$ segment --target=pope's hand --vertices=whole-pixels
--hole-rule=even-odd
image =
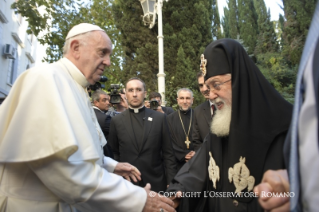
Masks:
[[[139,170],[134,166],[128,163],[118,163],[115,168],[114,171],[114,173],[118,175],[123,176],[126,180],[131,181],[131,179],[135,182],[140,181],[141,179],[141,174]]]
[[[174,208],[174,202],[168,198],[153,191],[151,191],[151,187],[150,184],[147,184],[144,188],[147,194],[147,198],[146,203],[144,207],[142,212],[157,212],[161,211],[170,212],[176,212]]]
[[[285,192],[289,192],[289,184],[287,170],[279,170],[275,171],[271,170],[268,170],[264,175],[261,183],[254,188],[254,191],[259,197],[258,201],[263,208],[268,211],[273,212],[282,211],[280,212],[290,211],[289,207],[290,205],[289,201],[289,197],[285,197],[283,194],[283,197],[279,197],[270,195],[267,194],[279,194]]]

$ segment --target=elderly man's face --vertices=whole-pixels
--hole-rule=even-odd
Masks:
[[[209,98],[216,106],[218,110],[221,110],[224,106],[226,104],[231,107],[232,99],[232,92],[231,79],[231,75],[229,74],[225,74],[227,75],[219,75],[212,77],[205,81],[205,83],[210,91],[209,94]]]
[[[210,100],[216,105],[217,109],[214,113],[215,114],[212,120],[211,127],[211,132],[219,137],[228,136],[230,131],[232,100],[231,74],[226,75],[220,75],[210,78],[205,82],[210,90]]]
[[[94,31],[91,36],[89,40],[85,41],[87,43],[79,45],[80,53],[80,66],[79,68],[90,84],[94,84],[99,81],[106,67],[110,66],[110,56],[112,52],[112,44],[110,39],[105,32],[99,31]]]
[[[198,76],[198,84],[200,91],[203,95],[205,99],[208,99],[209,97],[209,91],[205,83],[204,82],[204,76],[200,76],[199,78]]]
[[[187,111],[190,107],[191,109],[191,107],[193,103],[193,99],[195,98],[193,98],[191,93],[190,92],[181,90],[178,94],[177,102],[179,106],[182,110]]]

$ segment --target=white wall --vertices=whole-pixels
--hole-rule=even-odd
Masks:
[[[39,55],[44,55],[45,49],[39,43],[34,35],[29,35],[26,33],[28,22],[18,14],[17,16],[12,8],[11,10],[11,4],[16,0],[0,0],[0,101],[8,95],[13,84],[17,77],[27,69],[27,67],[32,68],[36,63],[38,64],[37,60],[41,61],[42,57],[39,57]],[[7,44],[9,44],[16,48],[16,57],[14,61],[3,56],[4,46]]]

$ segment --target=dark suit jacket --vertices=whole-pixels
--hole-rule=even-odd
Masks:
[[[140,171],[142,180],[137,184],[143,187],[150,182],[152,190],[157,192],[161,191],[165,191],[167,186],[176,174],[176,169],[175,158],[169,133],[165,115],[159,112],[146,108],[145,107],[144,134],[143,138],[137,138],[142,140],[140,147],[136,141],[131,123],[130,111],[127,110],[112,118],[109,137],[109,142],[113,151],[116,160],[120,162],[127,162],[137,167]]]
[[[212,120],[211,111],[209,101],[205,101],[205,102],[201,104],[194,109],[194,121],[192,135],[193,142],[195,151],[196,151],[200,148],[202,144],[204,139],[210,131],[210,124]]]
[[[168,115],[174,112],[174,109],[170,107],[165,107],[161,106],[162,108],[162,109],[166,115]]]
[[[97,120],[101,128],[106,140],[108,140],[109,131],[111,119],[111,116],[107,115],[99,109],[93,108],[97,118]],[[109,144],[108,143],[103,147],[104,153],[104,155],[109,157],[114,158],[114,157],[113,153]]]

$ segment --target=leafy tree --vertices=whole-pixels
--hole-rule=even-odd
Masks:
[[[187,87],[194,91],[198,89],[197,86],[196,74],[199,69],[200,56],[205,48],[212,40],[212,23],[213,13],[212,7],[213,3],[212,0],[192,0],[188,1],[174,1],[164,2],[163,7],[164,60],[164,68],[166,76],[166,97],[167,105],[174,105],[176,102],[176,92],[179,87]],[[113,11],[115,18],[117,28],[121,31],[121,43],[123,47],[124,58],[122,63],[123,71],[128,78],[137,75],[146,82],[149,91],[157,91],[158,56],[157,23],[154,28],[150,29],[143,25],[141,16],[143,13],[142,8],[139,2],[135,0],[117,0],[113,5]],[[201,95],[197,91],[194,95]],[[195,102],[195,105],[200,102]]]
[[[229,38],[231,38],[236,39],[238,34],[239,34],[238,17],[238,9],[237,7],[236,0],[228,0],[228,18],[229,34]]]
[[[120,31],[119,40],[121,41],[122,49],[122,63],[121,63],[123,75],[120,82],[124,83],[131,77],[137,76],[146,82],[148,91],[153,91],[157,90],[157,76],[158,70],[158,51],[157,32],[157,28],[156,26],[150,29],[143,24],[141,16],[143,12],[140,2],[135,0],[118,0],[113,3],[112,9],[116,26]]]
[[[288,101],[292,103],[294,102],[294,94],[296,77],[297,71],[297,67],[289,68],[283,56],[278,52],[273,53],[269,52],[269,53],[260,54],[256,55],[257,59],[257,65],[263,74],[266,78],[283,97]]]
[[[224,9],[224,15],[222,19],[223,33],[223,37],[226,38],[230,38],[230,34],[229,29],[230,31],[229,22],[229,11],[227,7],[222,8]]]
[[[301,57],[302,51],[310,25],[314,10],[317,0],[282,0],[286,20],[284,24],[283,31],[283,47],[282,52],[284,57],[288,60],[290,65],[293,66],[297,65],[299,62]]]
[[[221,26],[219,12],[218,6],[218,2],[217,0],[213,0],[212,8],[213,10],[213,25],[212,30],[213,38],[217,40],[218,39],[222,38]]]
[[[278,47],[276,34],[274,28],[274,26],[270,19],[270,11],[269,9],[267,13],[266,6],[263,0],[254,0],[254,6],[258,17],[257,21],[258,27],[258,37],[256,46],[255,51],[254,53],[257,54],[269,52],[274,52],[278,51]]]
[[[110,83],[117,83],[121,77],[120,64],[121,48],[118,39],[119,31],[115,28],[114,21],[111,10],[112,0],[107,0],[101,1],[97,0],[85,1],[65,0],[53,0],[49,1],[37,0],[30,0],[26,1],[22,0],[17,0],[12,6],[16,11],[16,12],[21,14],[29,23],[27,33],[31,34],[32,33],[37,36],[40,43],[49,47],[46,50],[47,56],[43,60],[50,63],[60,59],[63,55],[62,50],[65,38],[68,32],[73,26],[84,22],[98,25],[106,31],[113,42],[113,55],[111,59],[113,65],[109,68],[107,70],[106,74],[109,80],[106,84],[107,88]],[[45,13],[40,13],[38,8],[42,8]]]
[[[182,87],[188,87],[193,91],[198,91],[198,88],[196,74],[199,70],[200,56],[203,52],[206,46],[213,40],[212,38],[213,4],[212,0],[192,0],[188,1],[169,1],[163,10],[164,14],[163,18],[165,25],[164,24],[165,46],[165,67],[167,75],[167,79],[170,79],[177,74],[177,70],[184,74],[188,75]],[[189,65],[192,72],[183,71],[179,66],[183,63],[179,62],[183,57],[185,61],[184,64],[186,64],[190,61]],[[202,94],[195,92],[195,98],[194,107],[202,102]],[[176,96],[172,97],[174,95],[165,94],[168,96],[167,101],[171,103],[171,104],[176,102]],[[176,90],[179,86],[175,80],[176,83],[169,84],[167,88]],[[181,47],[186,55],[181,57]],[[180,59],[176,60],[176,56]]]
[[[254,51],[256,45],[257,37],[257,24],[256,19],[257,21],[257,16],[252,0],[238,0],[238,24],[240,35],[240,37],[244,40],[244,44],[248,47],[248,54],[252,54]]]

